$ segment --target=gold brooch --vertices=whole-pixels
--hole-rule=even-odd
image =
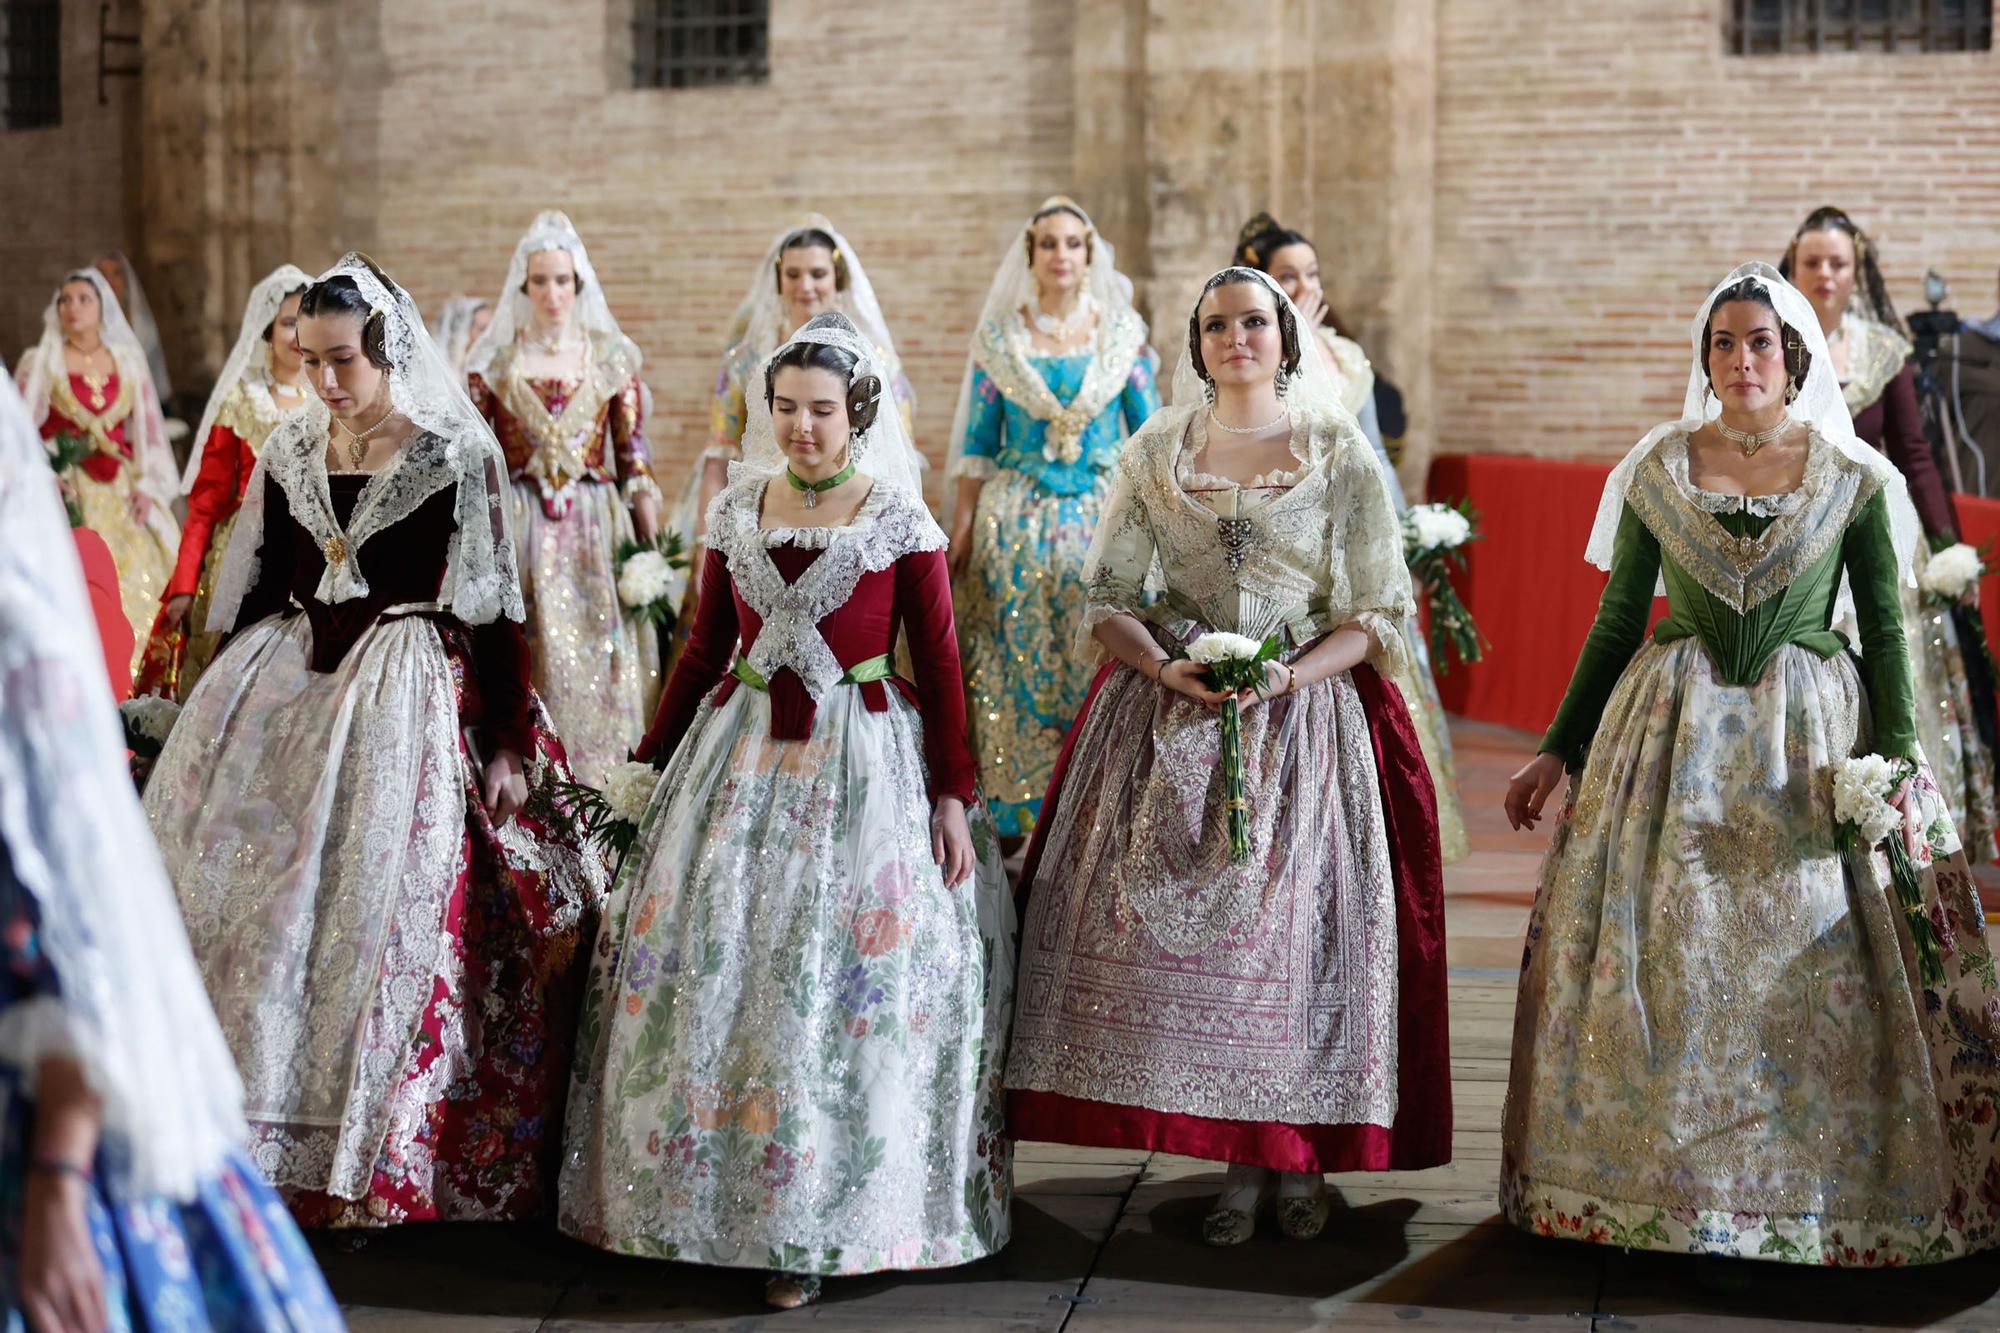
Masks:
[[[327,538],[323,544],[322,549],[326,560],[329,565],[338,565],[344,562],[347,556],[347,547],[344,538],[339,536]]]

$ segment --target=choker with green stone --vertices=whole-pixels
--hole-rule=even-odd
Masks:
[[[820,493],[839,487],[854,476],[857,470],[856,462],[850,461],[848,465],[831,477],[815,482],[809,482],[801,478],[788,466],[785,472],[786,479],[794,489],[803,493],[804,506],[809,510],[817,507]]]

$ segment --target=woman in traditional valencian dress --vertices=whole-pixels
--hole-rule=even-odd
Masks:
[[[660,645],[652,622],[630,613],[617,595],[617,551],[627,541],[651,542],[659,532],[661,502],[645,438],[639,350],[620,330],[580,238],[562,212],[542,212],[517,245],[491,323],[466,358],[471,398],[499,438],[512,481],[512,518],[535,680],[582,780],[597,785],[645,731],[660,684]]]
[[[561,1227],[611,1251],[772,1271],[766,1296],[781,1307],[815,1299],[822,1276],[957,1265],[996,1252],[1008,1238],[1012,1151],[1002,1120],[999,1077],[1013,982],[1013,914],[990,820],[976,797],[941,531],[927,512],[871,344],[839,313],[819,316],[774,355],[752,408],[744,461],[712,507],[699,617],[639,756],[665,766],[613,894],[593,960],[569,1116]],[[913,647],[914,684],[893,677],[892,652],[900,628]]]
[[[171,507],[178,490],[173,457],[145,358],[103,276],[92,268],[68,274],[45,310],[41,341],[23,355],[16,378],[34,422],[53,449],[60,436],[81,440],[83,457],[62,477],[85,526],[102,536],[116,563],[126,616],[138,638],[132,657],[135,668],[170,574],[180,534]]]
[[[364,1226],[438,1218],[525,1218],[548,1206],[581,958],[605,883],[601,864],[558,833],[548,794],[569,772],[531,685],[506,498],[505,461],[402,290],[363,257],[349,255],[304,293],[296,336],[317,401],[286,419],[262,449],[212,601],[209,624],[233,633],[185,705],[146,786],[145,799],[210,995],[245,1082],[254,1158],[304,1222]]]
[[[909,440],[915,404],[914,393],[901,367],[889,328],[866,271],[850,242],[823,216],[811,213],[802,225],[780,233],[769,245],[727,327],[727,348],[713,394],[711,437],[674,519],[679,530],[701,540],[709,505],[727,482],[727,465],[740,459],[750,404],[761,394],[763,367],[777,347],[817,314],[834,310],[845,315],[874,349],[875,358]],[[911,444],[911,465],[920,471],[927,466]]]
[[[1274,278],[1296,305],[1313,333],[1315,346],[1336,383],[1342,404],[1353,415],[1377,453],[1400,512],[1407,507],[1391,456],[1385,447],[1375,399],[1376,373],[1360,345],[1342,334],[1322,288],[1318,256],[1309,239],[1260,212],[1241,229],[1234,263],[1262,271]],[[1430,662],[1428,647],[1420,627],[1412,624],[1410,638],[1416,658],[1413,670],[1395,680],[1406,696],[1434,780],[1444,858],[1448,864],[1462,859],[1471,852],[1457,790],[1457,777],[1449,727]]]
[[[1293,303],[1260,271],[1231,267],[1211,277],[1194,311],[1173,401],[1128,442],[1085,575],[1090,601],[1078,623],[1077,652],[1111,654],[1074,731],[1023,869],[1028,901],[1008,1083],[1010,1127],[1018,1138],[1160,1150],[1232,1163],[1203,1232],[1217,1246],[1245,1241],[1275,1181],[1280,1227],[1295,1238],[1317,1235],[1330,1211],[1321,1172],[1421,1168],[1449,1160],[1451,1132],[1441,868],[1432,786],[1405,704],[1383,669],[1407,658],[1411,590],[1395,508],[1375,453],[1339,400]],[[1232,858],[1217,693],[1186,649],[1209,630],[1280,641],[1281,654],[1239,699],[1248,857]],[[1164,575],[1164,596],[1148,601],[1149,570]]]
[[[1008,247],[980,316],[949,444],[947,519],[952,534],[951,559],[981,782],[1003,838],[1017,840],[1033,830],[1063,739],[1089,688],[1090,667],[1070,654],[1069,641],[1086,602],[1080,574],[1125,440],[1160,405],[1145,323],[1132,306],[1130,281],[1116,270],[1114,250],[1074,202],[1057,196],[1044,202]]]
[[[1825,206],[1810,214],[1793,239],[1779,270],[1813,302],[1857,437],[1885,453],[1903,475],[1927,539],[1917,550],[1920,574],[1931,552],[1959,541],[1956,511],[1926,434],[1916,392],[1910,342],[1888,297],[1873,244],[1845,212]],[[1909,588],[1902,597],[1915,674],[1919,739],[1969,854],[1980,862],[2000,857],[2000,794],[1996,793],[1995,741],[2000,739],[1991,671],[1982,656],[1968,662],[1961,627],[1971,629],[1978,614],[1976,588],[1962,607],[1927,607],[1918,591]]]
[[[129,782],[124,741],[106,686],[89,600],[42,447],[11,384],[0,383],[0,1285],[11,1328],[79,1330],[236,1329],[338,1330],[345,1326],[292,1219],[243,1153],[242,1089],[193,963],[171,891]]]
[[[188,498],[178,557],[135,678],[134,691],[185,700],[220,644],[222,633],[205,629],[209,601],[240,503],[264,440],[290,414],[310,398],[295,338],[299,300],[312,278],[294,265],[283,265],[253,288],[236,342],[208,401],[182,483]]]
[[[1946,1259],[2000,1241],[1991,1181],[2000,1178],[2000,1146],[1975,1122],[2000,1096],[1994,1036],[2000,1005],[1979,902],[1949,817],[1921,764],[1898,595],[1917,542],[1917,519],[1895,467],[1854,435],[1813,306],[1767,264],[1745,264],[1720,283],[1692,322],[1693,364],[1682,418],[1652,430],[1610,477],[1587,554],[1611,579],[1567,695],[1536,759],[1517,775],[1505,799],[1510,822],[1532,828],[1567,767],[1574,779],[1548,851],[1527,935],[1503,1128],[1501,1204],[1513,1223],[1546,1234],[1632,1248],[1831,1265],[1894,1265]],[[1897,796],[1930,920],[1943,941],[1944,984],[1923,984],[1884,854],[1840,851],[1833,778],[1846,759],[1872,754],[1921,766]],[[1857,663],[1836,625],[1851,594],[1863,655]],[[1671,612],[1646,639],[1652,600],[1663,582]]]

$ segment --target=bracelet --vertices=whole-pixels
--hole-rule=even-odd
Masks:
[[[31,1157],[29,1164],[30,1171],[52,1174],[73,1176],[84,1184],[89,1184],[93,1178],[93,1172],[88,1164],[80,1164],[62,1158],[37,1154]]]
[[[1296,669],[1289,663],[1280,663],[1286,670],[1287,676],[1284,688],[1280,693],[1285,697],[1293,694],[1296,682]]]

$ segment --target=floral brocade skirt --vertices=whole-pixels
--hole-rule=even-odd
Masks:
[[[1032,832],[1066,732],[1089,691],[1094,667],[1072,651],[1072,639],[1087,607],[1081,571],[1110,489],[1110,473],[1101,473],[1095,490],[1076,495],[1047,494],[1026,474],[1003,467],[980,490],[969,568],[953,587],[956,617],[967,682],[969,725],[983,790],[1002,836],[1018,836]]]
[[[1832,769],[1871,746],[1865,697],[1854,659],[1783,646],[1752,686],[1724,684],[1699,639],[1644,646],[1619,683],[1553,837],[1528,927],[1503,1128],[1501,1204],[1511,1222],[1539,1233],[1626,1247],[1832,1265],[1892,1265],[1939,1261],[1995,1245],[2000,1153],[1989,1125],[2000,1096],[2000,999],[1975,887],[1942,803],[1923,781],[1920,798],[1935,809],[1922,895],[1944,944],[1945,984],[1922,988],[1884,854],[1836,851]]]
[[[886,712],[868,712],[861,691],[841,686],[820,701],[810,741],[773,741],[768,696],[745,688],[704,709],[666,768],[614,890],[591,962],[562,1175],[560,1225],[567,1234],[615,1252],[725,1266],[828,1275],[958,1265],[998,1251],[1008,1237],[1012,1148],[1003,1123],[1000,1081],[1014,977],[1013,914],[990,820],[976,804],[968,811],[978,863],[969,881],[947,888],[932,855],[920,716],[894,689]]]
[[[528,1218],[548,1209],[583,952],[606,886],[602,861],[579,846],[549,796],[568,766],[539,706],[527,805],[503,828],[490,822],[463,729],[478,718],[469,634],[455,622],[418,617],[378,620],[328,674],[311,670],[309,621],[271,617],[237,634],[190,696],[146,786],[144,801],[211,999],[244,1081],[253,1159],[307,1225],[373,1226],[420,1220]]]
[[[652,622],[628,615],[617,593],[615,552],[635,534],[616,485],[580,480],[570,490],[571,503],[561,519],[550,518],[534,483],[512,482],[512,520],[536,690],[542,695],[580,781],[601,786],[612,766],[624,760],[649,727],[662,682],[659,637]]]

